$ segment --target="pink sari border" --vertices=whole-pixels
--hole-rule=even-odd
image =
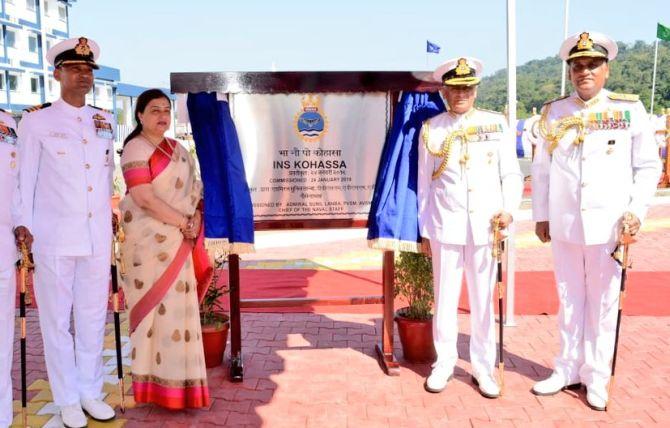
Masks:
[[[152,180],[150,168],[133,168],[127,170],[123,172],[123,176],[126,183],[126,187],[129,189],[142,184],[151,184]]]
[[[154,179],[162,173],[166,169],[170,162],[170,157],[165,154],[160,150],[156,149],[151,156],[149,160],[149,165],[152,179]],[[167,143],[168,139],[166,137],[160,144],[161,148],[171,155],[173,151],[171,145]]]
[[[132,309],[129,315],[129,331],[133,333],[139,324],[162,300],[176,279],[188,255],[192,248],[192,242],[184,239],[173,260],[164,272]]]
[[[180,388],[174,387],[167,387],[149,382],[137,382],[133,381],[133,392],[136,403],[154,403],[166,408],[176,410],[188,408],[195,408],[208,407],[210,403],[209,391],[207,386],[197,386]]]
[[[193,247],[192,256],[194,268],[194,271],[197,283],[198,302],[201,303],[213,279],[214,270],[210,263],[209,258],[204,243],[204,220],[200,226],[200,231]]]

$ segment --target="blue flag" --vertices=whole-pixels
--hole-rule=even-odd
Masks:
[[[429,41],[427,41],[427,45],[426,49],[427,53],[434,53],[439,54],[441,47]]]

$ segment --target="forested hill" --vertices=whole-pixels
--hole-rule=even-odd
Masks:
[[[618,92],[638,94],[646,109],[649,109],[654,55],[654,44],[648,44],[642,41],[629,45],[619,42],[619,53],[616,59],[610,63],[610,77],[606,85],[607,89]],[[517,68],[518,118],[524,118],[530,115],[534,106],[539,112],[542,105],[547,101],[560,96],[561,68],[561,61],[557,56],[529,62]],[[483,79],[479,90],[477,103],[480,107],[499,111],[503,111],[507,100],[507,71],[503,69],[490,76]],[[670,108],[670,42],[659,42],[654,110],[658,115],[663,108]],[[573,89],[567,80],[566,93],[570,93]]]

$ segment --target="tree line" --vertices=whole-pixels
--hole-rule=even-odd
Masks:
[[[642,41],[638,41],[632,44],[618,43],[619,53],[616,59],[610,63],[610,77],[606,85],[607,89],[617,92],[638,94],[647,111],[650,104],[654,54],[654,44],[648,44]],[[523,65],[517,67],[517,118],[525,118],[531,116],[533,107],[539,112],[545,102],[560,96],[561,74],[562,63],[558,56],[530,61]],[[507,101],[507,70],[503,69],[482,79],[478,94],[478,105],[483,108],[499,111],[504,111]],[[670,108],[670,42],[662,41],[659,43],[654,108],[654,113],[659,114],[666,108]],[[572,88],[568,79],[566,79],[566,95],[571,92]]]

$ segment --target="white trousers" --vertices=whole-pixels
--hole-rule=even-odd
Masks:
[[[555,360],[555,370],[571,382],[581,382],[590,387],[604,388],[608,384],[610,373],[610,364],[613,354],[620,282],[621,278],[621,269],[610,255],[616,244],[591,245],[587,246],[552,240],[552,246],[555,268],[555,275],[560,306],[558,317],[560,336],[560,353]]]
[[[472,241],[472,234],[468,233],[468,243],[464,246],[460,245],[442,244],[434,240],[431,241],[432,260],[434,281],[435,303],[433,322],[434,343],[437,354],[436,364],[451,367],[455,366],[458,356],[457,346],[458,330],[457,314],[464,269],[467,284],[471,316],[470,358],[473,372],[479,374],[491,374],[494,370],[496,355],[495,324],[492,300],[496,273],[490,245],[475,246]]]
[[[79,403],[81,399],[99,398],[103,387],[102,356],[108,299],[110,275],[110,256],[67,257],[46,255],[35,253],[35,291],[39,312],[40,326],[42,333],[47,371],[55,405],[64,406]],[[70,331],[71,313],[74,317],[74,339]]]
[[[16,279],[15,270],[13,267],[5,270],[0,270],[0,427],[7,427],[11,424],[13,419],[12,396],[13,397],[11,372],[14,346]]]

